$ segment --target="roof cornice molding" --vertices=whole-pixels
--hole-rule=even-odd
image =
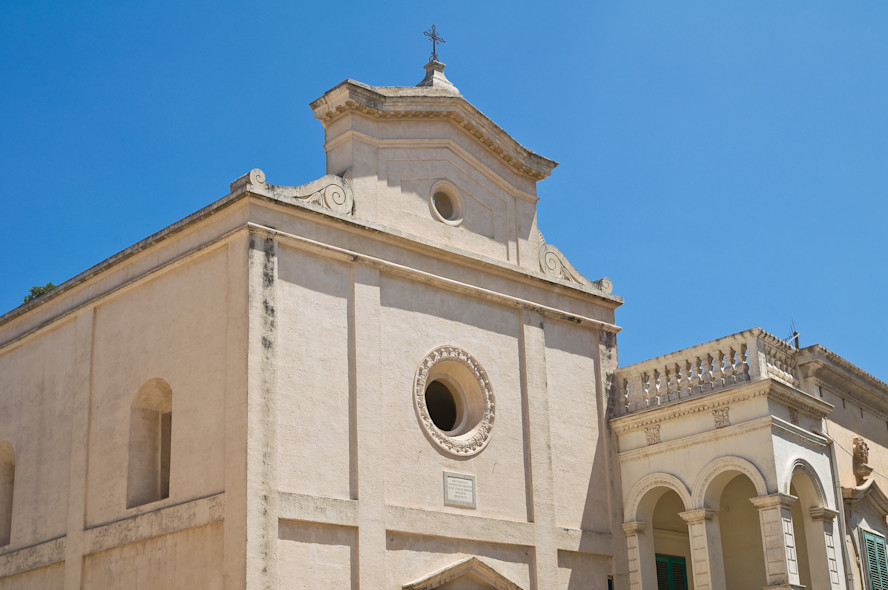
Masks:
[[[817,380],[837,392],[849,394],[865,402],[870,406],[884,413],[888,412],[888,383],[884,382],[837,354],[819,344],[815,344],[799,351],[798,365],[805,377]]]
[[[833,405],[818,399],[802,391],[787,385],[778,380],[769,378],[764,380],[754,381],[713,393],[693,397],[663,406],[656,406],[611,419],[610,423],[615,433],[621,434],[668,421],[674,419],[709,411],[718,408],[764,396],[796,409],[810,416],[816,420],[820,420],[831,412]]]
[[[375,87],[347,79],[310,104],[315,116],[326,127],[348,113],[356,113],[372,119],[441,119],[450,121],[503,162],[518,173],[536,180],[544,180],[558,164],[554,161],[539,155],[520,144],[505,131],[460,95],[446,90],[430,87]]]

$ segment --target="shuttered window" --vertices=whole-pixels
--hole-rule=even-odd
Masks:
[[[658,554],[656,556],[657,590],[687,590],[687,580],[685,560],[683,557]],[[884,590],[888,590],[887,585]]]
[[[870,582],[869,586],[870,590],[888,590],[888,558],[886,558],[886,550],[885,539],[878,535],[863,530],[864,542],[864,550],[866,555],[867,567]]]

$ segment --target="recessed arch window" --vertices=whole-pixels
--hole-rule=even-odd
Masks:
[[[14,484],[15,472],[15,453],[12,444],[7,441],[2,441],[0,444],[0,546],[10,544],[11,538],[11,530],[13,503]]]
[[[148,381],[140,388],[132,402],[130,416],[130,430],[127,493],[127,507],[131,508],[164,499],[169,497],[172,430],[172,390],[166,380],[156,378]]]

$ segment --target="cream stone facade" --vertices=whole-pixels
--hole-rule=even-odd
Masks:
[[[327,175],[300,187],[275,186],[257,169],[232,182],[228,196],[72,279],[49,294],[0,317],[0,441],[9,472],[0,486],[7,536],[0,557],[0,588],[608,588],[608,577],[624,569],[616,463],[608,438],[604,392],[616,367],[614,309],[622,303],[605,279],[588,282],[541,235],[536,224],[537,185],[557,164],[524,148],[465,100],[432,62],[420,87],[378,88],[347,80],[311,104],[326,131]]]
[[[887,532],[888,387],[822,347],[794,348],[758,328],[618,370],[615,309],[622,304],[608,279],[587,280],[542,236],[536,219],[537,185],[557,164],[526,149],[464,99],[443,74],[443,64],[431,62],[417,87],[374,87],[347,79],[310,105],[325,129],[326,175],[299,187],[276,186],[258,168],[232,182],[227,196],[0,318],[0,589],[188,588],[539,589],[682,588],[711,589],[788,588],[871,588],[872,551]]]

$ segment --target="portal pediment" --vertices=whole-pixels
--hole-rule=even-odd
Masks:
[[[456,562],[419,579],[402,586],[403,590],[430,590],[434,589],[447,590],[464,590],[487,589],[498,590],[522,590],[519,586],[486,564],[476,557],[471,557]]]

